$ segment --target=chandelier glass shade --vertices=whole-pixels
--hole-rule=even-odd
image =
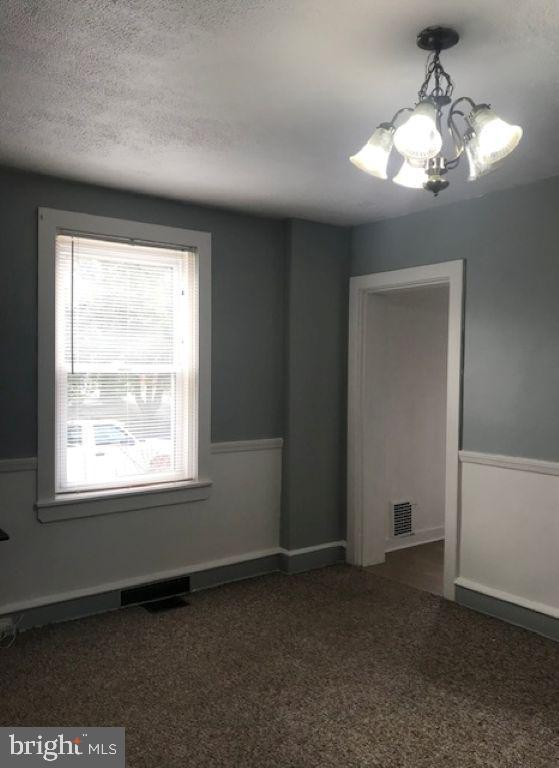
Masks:
[[[487,162],[493,164],[503,159],[516,148],[522,136],[522,130],[519,126],[511,125],[500,119],[488,105],[479,105],[470,113],[470,121],[479,154]]]
[[[443,140],[437,128],[437,111],[434,102],[427,99],[419,102],[408,119],[394,133],[394,144],[399,153],[410,162],[423,163],[435,156],[441,151]]]
[[[450,185],[446,175],[458,165],[464,154],[469,166],[468,180],[473,181],[495,169],[517,146],[522,136],[522,128],[509,124],[496,115],[490,105],[482,103],[478,104],[467,96],[453,100],[454,83],[440,62],[440,52],[457,44],[459,36],[452,28],[430,27],[418,34],[417,43],[419,47],[430,52],[427,62],[425,79],[418,93],[418,99],[414,107],[405,107],[397,111],[391,121],[379,125],[363,148],[349,159],[361,171],[381,179],[388,179],[388,164],[393,148],[400,154],[404,162],[392,180],[399,185],[415,189],[425,189],[436,194]],[[449,158],[444,156],[442,127],[445,122],[452,146]],[[448,111],[445,119],[444,110]]]
[[[413,189],[422,189],[428,178],[423,164],[414,165],[406,159],[402,164],[399,171],[393,180],[396,184]]]
[[[380,125],[375,131],[365,146],[357,153],[350,157],[350,161],[361,170],[380,179],[387,179],[387,165],[393,143],[394,127],[390,126]]]

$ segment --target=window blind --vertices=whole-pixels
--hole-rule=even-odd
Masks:
[[[56,237],[56,340],[55,447],[57,492],[136,486],[193,479],[197,476],[198,375],[198,265],[196,252],[155,246],[61,234]]]

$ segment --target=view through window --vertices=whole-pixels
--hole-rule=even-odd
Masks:
[[[198,292],[197,253],[158,246],[58,234],[56,240],[56,488],[60,492],[142,485],[193,479],[197,474],[198,331]]]

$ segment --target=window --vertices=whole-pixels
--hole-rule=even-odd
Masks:
[[[196,253],[58,233],[56,243],[56,493],[194,479],[197,475],[198,312],[197,301],[197,258]],[[68,429],[79,427],[86,438],[76,455],[68,455]],[[95,450],[100,446],[107,447],[106,451]]]
[[[209,448],[209,349],[200,350],[200,340],[209,345],[209,253],[205,253],[208,235],[55,211],[41,210],[40,214],[39,457],[39,510],[47,508],[47,519],[92,513],[91,499],[102,498],[101,512],[116,511],[190,500],[176,491],[181,487],[188,490],[208,486],[206,461]],[[107,504],[107,496],[167,491],[173,496],[165,498]],[[42,418],[54,393],[53,419]],[[87,504],[87,511],[68,508],[82,501]],[[43,318],[48,333],[42,331]]]

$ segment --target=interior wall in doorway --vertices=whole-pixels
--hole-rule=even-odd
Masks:
[[[385,338],[380,357],[381,408],[374,408],[372,430],[380,421],[382,431],[383,479],[381,483],[381,494],[386,512],[387,550],[444,537],[445,477],[446,376],[448,324],[448,286],[440,285],[373,295],[371,300],[380,302],[376,317],[380,324],[378,331]],[[414,536],[394,535],[392,502],[412,501],[412,523]]]

